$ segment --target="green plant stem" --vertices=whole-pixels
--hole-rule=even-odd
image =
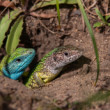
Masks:
[[[58,18],[59,25],[60,27],[60,13],[59,4],[59,0],[56,0],[56,5]]]
[[[99,57],[98,51],[97,47],[96,42],[93,31],[92,30],[91,26],[88,19],[85,11],[81,2],[81,0],[77,0],[79,6],[82,14],[84,18],[86,24],[91,37],[93,44],[96,57],[97,67],[97,74],[95,84],[95,86],[98,80],[100,68]]]

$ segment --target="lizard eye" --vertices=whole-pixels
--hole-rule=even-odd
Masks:
[[[22,60],[20,59],[15,60],[18,62],[19,62]]]
[[[29,52],[29,54],[32,54],[32,52]]]
[[[66,52],[63,54],[66,56],[68,56],[68,53]]]

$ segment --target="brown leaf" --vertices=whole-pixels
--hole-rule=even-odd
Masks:
[[[0,1],[0,6],[7,7],[11,7],[9,8],[15,9],[16,8],[13,2],[9,1]]]
[[[52,18],[57,16],[54,14],[43,14],[45,13],[38,14],[34,12],[32,12],[29,14],[36,17],[47,18]]]

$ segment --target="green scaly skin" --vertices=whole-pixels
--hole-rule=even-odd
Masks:
[[[2,60],[0,64],[0,75],[3,75],[2,69],[4,66],[8,57],[8,55],[6,55]]]
[[[25,83],[25,85],[29,88],[35,88],[41,86],[46,83],[51,81],[52,80],[56,77],[57,77],[59,73],[60,73],[64,66],[76,60],[81,56],[82,56],[82,50],[81,50],[70,45],[65,46],[56,48],[48,53],[48,54],[45,55],[38,64],[30,75]]]
[[[9,78],[16,80],[17,79],[21,76],[26,68],[31,62],[33,59],[35,55],[35,51],[34,49],[26,48],[17,48],[10,56],[8,55],[5,56],[2,60],[0,64],[0,75],[4,75],[8,77]]]

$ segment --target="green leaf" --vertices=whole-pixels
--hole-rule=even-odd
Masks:
[[[11,23],[22,11],[18,10],[15,10],[11,12],[10,15],[6,14],[2,19],[0,22],[0,48],[2,46],[3,42],[4,38],[5,40],[6,35],[5,35],[8,30]]]
[[[59,24],[60,27],[60,13],[59,4],[59,0],[56,0],[56,3],[57,13]]]
[[[90,34],[90,36],[92,40],[93,44],[96,57],[97,67],[97,74],[95,84],[95,86],[98,80],[100,67],[99,58],[98,49],[96,43],[96,42],[93,31],[92,30],[92,29],[87,16],[83,6],[81,0],[77,0],[79,6],[82,14],[84,18],[86,24],[89,32]]]
[[[10,32],[7,39],[6,46],[6,50],[7,54],[9,54],[10,55],[16,48],[20,40],[19,39],[21,35],[23,28],[23,17],[25,16],[20,16],[15,22],[11,28]]]
[[[103,23],[99,22],[96,22],[93,26],[94,28],[103,26]]]
[[[110,26],[110,23],[108,23],[108,26]]]
[[[106,18],[104,19],[108,20],[110,17],[110,15],[108,15],[104,17]]]
[[[103,23],[107,24],[107,22],[102,15],[98,9],[99,8],[95,8],[96,13],[100,18],[103,22]]]
[[[39,8],[46,7],[44,6],[56,5],[56,0],[52,0],[48,1],[44,0],[46,1],[42,1],[40,2],[35,4],[31,9],[31,11],[33,11]],[[59,0],[59,4],[77,4],[77,0]]]

